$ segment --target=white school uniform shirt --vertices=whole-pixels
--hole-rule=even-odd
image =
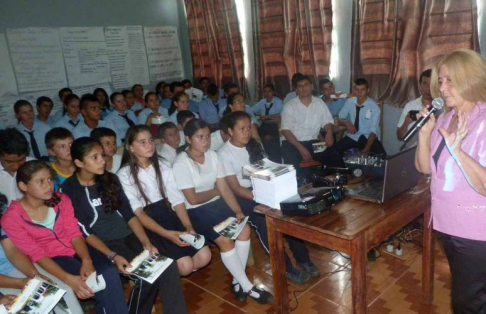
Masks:
[[[183,131],[179,131],[180,139],[181,139],[180,144],[180,146],[182,146],[186,144],[185,135]]]
[[[34,131],[33,135],[38,148],[39,152],[41,156],[49,156],[47,152],[47,148],[45,142],[45,136],[51,129],[51,127],[44,123],[34,119],[32,130],[28,129],[20,122],[14,127],[22,133],[27,140],[29,144],[29,152],[28,156],[35,158],[31,143],[30,136],[28,131]]]
[[[205,160],[203,164],[197,163],[188,156],[186,152],[183,152],[178,155],[173,164],[173,172],[178,174],[175,178],[176,183],[179,190],[194,188],[196,193],[208,191],[214,188],[218,178],[225,178],[224,171],[217,155],[215,151],[209,150],[205,154]],[[189,209],[196,208],[205,204],[218,200],[221,196],[216,196],[205,203],[192,205],[184,198],[186,206]]]
[[[152,112],[153,111],[149,108],[145,108],[139,113],[138,120],[138,124],[140,124],[145,125],[148,117]],[[158,113],[160,114],[167,120],[169,116],[168,114],[168,110],[164,108],[160,107],[158,109]]]
[[[115,154],[113,157],[113,161],[111,169],[105,169],[108,171],[114,174],[116,174],[119,169],[120,169],[122,158],[122,156],[120,155]]]
[[[224,144],[225,143],[221,135],[220,130],[217,130],[211,133],[211,141],[210,150],[216,151],[217,152]]]
[[[128,165],[121,168],[117,173],[119,179],[126,195],[129,200],[131,207],[134,212],[139,208],[142,208],[148,205],[145,201],[136,185]],[[162,176],[162,180],[164,187],[164,191],[172,207],[184,203],[185,199],[181,191],[176,186],[172,169],[166,161],[159,160],[159,165]],[[155,169],[152,165],[145,169],[141,168],[138,169],[138,178],[145,194],[152,204],[163,199],[158,187]]]
[[[322,128],[329,123],[333,124],[334,120],[326,104],[319,98],[312,96],[312,101],[307,107],[302,103],[299,97],[297,97],[289,101],[284,107],[284,109],[281,115],[282,119],[281,126],[281,130],[290,130],[297,139],[299,141],[305,141],[316,140]]]
[[[78,114],[75,121],[74,121],[70,118],[68,114],[66,114],[55,123],[53,127],[61,127],[67,129],[71,132],[73,132],[74,128],[80,123],[83,121],[84,121],[84,119],[81,114]]]
[[[218,150],[218,156],[220,159],[220,163],[222,164],[225,176],[235,175],[240,185],[245,188],[249,188],[252,187],[251,180],[243,178],[243,173],[242,168],[250,163],[250,157],[246,147],[242,147],[242,148],[234,146],[229,140]]]
[[[16,181],[16,172],[13,177],[8,173],[0,163],[0,192],[6,196],[8,205],[14,200],[21,198],[23,194],[18,187]],[[36,159],[31,157],[26,157],[26,162],[29,161]]]
[[[172,165],[173,162],[177,156],[177,154],[176,149],[173,148],[165,143],[160,143],[162,144],[158,144],[156,148],[159,155],[160,156],[164,158]]]
[[[84,121],[80,121],[78,125],[74,128],[72,132],[74,139],[76,139],[82,137],[90,137],[91,131],[94,129],[89,128],[85,123]],[[110,128],[112,130],[116,133],[116,129],[111,121],[103,120],[99,120],[98,123],[97,128],[102,127]],[[118,148],[122,145],[121,140],[117,135],[116,144]]]

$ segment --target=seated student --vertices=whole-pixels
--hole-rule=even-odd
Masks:
[[[123,90],[122,93],[125,98],[125,99],[127,106],[127,110],[131,111],[136,115],[134,116],[138,116],[138,115],[142,109],[136,110],[135,104],[135,100],[133,92],[130,90]]]
[[[414,124],[412,119],[410,115],[410,111],[417,111],[419,112],[426,107],[430,106],[432,102],[433,98],[430,91],[430,81],[432,69],[424,70],[420,75],[419,82],[419,89],[421,96],[418,98],[407,103],[404,108],[401,115],[397,125],[397,139],[402,140],[406,133],[412,128]],[[418,136],[418,132],[406,143],[405,147],[411,147],[417,144]],[[441,109],[435,113],[436,117],[439,116],[442,111]]]
[[[115,128],[116,135],[121,141],[123,144],[126,131],[129,127],[138,123],[138,120],[135,114],[131,111],[127,109],[127,104],[125,98],[122,93],[117,92],[110,94],[110,100],[113,106],[114,110],[110,113],[108,115],[105,120],[110,122]]]
[[[145,249],[152,253],[158,253],[157,249],[153,246],[139,220],[131,210],[130,204],[116,175],[105,171],[102,148],[99,142],[91,138],[80,138],[75,141],[71,148],[73,159],[76,165],[76,173],[62,184],[62,191],[71,198],[74,205],[74,212],[88,245],[111,259],[119,271],[135,281],[135,286],[132,287],[129,299],[129,313],[150,314],[158,291],[165,313],[187,313],[182,288],[176,263],[172,263],[153,284],[146,282],[128,272],[125,268],[129,266],[131,261]]]
[[[208,96],[207,90],[209,86],[211,83],[209,78],[207,77],[201,77],[199,80],[199,87],[203,92],[203,100],[207,98]]]
[[[173,82],[169,85],[170,87],[170,92],[173,96],[170,98],[166,98],[162,101],[161,106],[162,107],[169,109],[171,109],[173,105],[173,97],[177,94],[181,92],[185,93],[185,89],[183,84],[180,82]],[[194,112],[198,112],[198,105],[192,100],[188,99],[189,110],[190,110]]]
[[[212,150],[216,152],[230,139],[230,135],[227,131],[227,123],[226,125],[227,116],[221,118],[219,125],[219,130],[217,130],[211,133],[211,139],[210,150]]]
[[[81,97],[80,106],[81,113],[83,117],[83,121],[80,121],[76,127],[74,128],[72,132],[75,139],[82,137],[89,137],[92,130],[101,127],[107,127],[115,131],[114,125],[109,121],[101,120],[101,112],[97,98],[91,94],[86,94]],[[117,141],[117,146],[121,146],[121,141]]]
[[[62,103],[64,104],[64,101],[65,97],[73,93],[71,89],[67,87],[66,87],[59,90],[58,95],[61,102]],[[60,120],[65,114],[65,109],[61,109],[63,110],[58,110],[54,115],[54,121],[56,122]]]
[[[146,107],[146,103],[144,97],[144,93],[143,86],[140,84],[134,84],[132,87],[131,91],[133,92],[135,99],[135,104],[132,108],[133,111],[138,111],[143,109]]]
[[[14,109],[17,120],[18,118],[18,123],[15,127],[24,135],[28,142],[30,147],[29,156],[38,159],[48,160],[47,148],[46,148],[44,140],[46,133],[52,128],[44,123],[35,121],[33,109],[32,105],[27,100],[18,100],[14,105]]]
[[[177,155],[177,148],[179,148],[181,139],[180,136],[179,131],[177,127],[174,123],[170,122],[165,122],[159,127],[158,132],[158,137],[161,139],[162,143],[157,145],[156,148],[157,152],[160,156],[164,158],[172,165],[173,162]]]
[[[175,185],[173,174],[169,164],[161,159],[155,151],[155,143],[149,128],[143,124],[129,128],[127,132],[124,152],[121,169],[117,173],[124,191],[128,198],[133,211],[146,229],[151,242],[162,252],[169,257],[176,260],[181,276],[187,276],[197,269],[201,269],[208,264],[211,258],[211,252],[207,246],[197,250],[179,238],[179,235],[189,232],[194,234],[194,228],[183,225],[174,211],[185,213],[184,198]]]
[[[105,167],[108,172],[115,173],[118,171],[121,165],[121,156],[117,154],[117,145],[116,147],[117,135],[112,129],[102,127],[94,129],[89,136],[94,139],[100,143],[103,149],[105,163]]]
[[[184,111],[179,111],[177,115],[177,126],[179,131],[180,139],[180,145],[181,147],[186,144],[185,139],[184,133],[183,131],[186,124],[191,120],[195,118],[195,114],[191,111],[187,110],[182,110]]]
[[[59,279],[50,275],[44,270],[36,264],[34,265],[29,258],[16,247],[5,234],[3,234],[0,247],[0,295],[0,303],[9,306],[14,300],[8,296],[14,297],[20,293],[30,279],[38,275],[44,276],[55,282],[58,286],[66,291],[63,297],[72,313],[75,314],[83,314],[83,311],[76,296],[71,288]],[[2,213],[8,208],[8,199],[2,194],[0,194],[0,212]],[[55,307],[54,311],[58,310]]]
[[[334,147],[337,152],[343,156],[345,151],[351,148],[359,148],[362,154],[366,155],[371,152],[375,154],[379,154],[386,155],[385,150],[378,138],[380,135],[380,128],[379,124],[381,111],[379,107],[374,100],[368,97],[370,89],[368,82],[363,78],[355,80],[353,88],[355,97],[348,99],[339,114],[339,124],[345,126],[347,131],[344,137],[336,143]]]
[[[34,117],[37,121],[42,122],[52,127],[54,127],[53,126],[55,122],[54,116],[50,115],[52,111],[54,105],[52,99],[49,99],[51,98],[44,96],[42,96],[38,98],[37,97],[36,106],[38,114]]]
[[[70,131],[63,128],[53,128],[45,135],[45,141],[49,155],[56,159],[50,164],[56,175],[56,178],[54,182],[56,191],[59,190],[59,186],[74,173],[75,167],[71,155],[71,144],[73,143],[74,139]]]
[[[220,117],[219,115],[220,109],[220,102],[219,91],[218,87],[214,84],[210,84],[207,88],[207,98],[199,104],[199,112],[201,119],[205,121],[208,125],[212,131],[217,130]]]
[[[101,120],[104,120],[113,110],[113,109],[110,104],[110,101],[107,92],[102,88],[96,88],[93,93],[93,95],[97,98],[100,105],[101,113]]]
[[[263,121],[269,119],[273,119],[280,120],[281,116],[280,115],[283,110],[283,104],[281,99],[275,96],[275,89],[273,84],[266,84],[264,87],[264,97],[256,104],[251,108],[252,112],[257,116]]]
[[[261,139],[259,135],[258,130],[259,125],[257,120],[251,111],[251,109],[247,108],[246,104],[245,104],[243,95],[239,93],[229,94],[229,96],[227,99],[227,106],[223,114],[224,117],[232,112],[238,111],[242,111],[249,114],[251,118],[251,134],[253,138],[259,142],[261,142]]]
[[[231,285],[231,291],[237,300],[244,302],[249,296],[259,303],[268,304],[273,300],[273,296],[268,292],[250,282],[245,272],[246,265],[250,248],[250,228],[246,224],[235,241],[220,235],[212,228],[229,217],[236,217],[240,222],[245,216],[225,180],[222,166],[216,153],[210,150],[210,131],[208,125],[203,121],[195,118],[187,123],[184,129],[188,149],[178,155],[173,165],[177,187],[184,195],[187,212],[180,210],[178,214],[186,228],[192,226],[197,233],[204,235],[206,239],[215,243],[221,251],[221,260],[233,277],[233,281]]]
[[[227,98],[231,95],[237,93],[239,93],[239,88],[237,84],[233,83],[228,83],[224,85],[223,89],[224,93],[224,97],[220,99],[219,104],[219,114],[220,118],[223,117],[224,113],[227,108]]]
[[[175,93],[172,99],[172,104],[168,112],[169,113],[169,117],[167,121],[172,122],[177,125],[177,115],[179,111],[188,110],[190,110],[189,105],[190,100],[188,95],[183,91],[182,91]],[[197,113],[193,112],[196,118],[199,118],[199,115]]]
[[[118,272],[109,259],[95,250],[87,247],[78,226],[78,221],[75,217],[71,201],[65,194],[54,192],[52,169],[44,161],[28,161],[17,170],[17,184],[24,194],[20,200],[12,201],[2,218],[1,222],[6,234],[12,242],[16,246],[35,263],[54,276],[59,278],[73,290],[80,299],[94,298],[96,302],[96,313],[128,313]],[[96,293],[84,282],[90,274],[95,271],[103,276],[106,283],[106,288]]]
[[[161,103],[164,98],[164,88],[167,84],[167,83],[163,81],[159,81],[161,82],[158,82],[155,88],[155,93],[156,93]]]
[[[300,73],[296,73],[292,76],[291,83],[291,87],[293,90],[287,94],[283,101],[283,103],[284,105],[290,101],[298,96],[297,86],[297,82],[299,78],[303,76],[304,75]]]
[[[16,182],[16,173],[19,167],[27,161],[34,159],[30,157],[27,157],[29,149],[29,145],[25,137],[15,128],[9,128],[0,131],[0,193],[4,194],[7,198],[8,204],[12,201],[22,197],[22,193],[18,188]]]
[[[151,122],[152,118],[159,117],[163,117],[166,121],[168,117],[168,110],[161,107],[158,98],[156,94],[152,92],[148,92],[145,97],[146,108],[141,111],[138,117],[138,124],[142,124],[144,125],[151,126]]]
[[[309,77],[305,76],[299,76],[296,83],[298,96],[284,105],[284,109],[282,113],[281,132],[285,139],[282,144],[282,156],[285,163],[293,165],[299,174],[301,174],[299,165],[301,161],[311,161],[316,160],[327,166],[334,167],[345,167],[342,158],[331,147],[334,142],[333,131],[334,121],[327,107],[321,99],[312,96],[312,85]],[[321,130],[326,131],[325,140],[328,147],[324,152],[314,153],[312,146],[313,143],[319,142],[318,140]]]
[[[265,158],[265,153],[261,144],[255,141],[251,136],[251,123],[250,116],[244,112],[239,111],[229,114],[226,118],[226,130],[231,137],[218,152],[219,159],[223,166],[226,182],[236,196],[237,200],[241,207],[245,215],[249,216],[252,226],[256,229],[263,247],[268,254],[269,250],[265,216],[254,212],[253,210],[258,204],[253,201],[254,197],[252,190],[252,185],[250,179],[244,179],[242,175],[242,168],[245,166]],[[316,266],[311,262],[308,251],[303,241],[298,240],[292,237],[288,237],[288,244],[299,267],[305,270],[305,274],[293,266],[289,258],[285,253],[286,268],[288,279],[298,284],[304,284],[309,280],[310,276],[317,277],[320,273]]]
[[[324,78],[319,81],[320,90],[322,94],[321,98],[326,104],[332,116],[338,116],[340,112],[347,100],[347,98],[334,98],[331,96],[338,97],[340,96],[335,94],[335,87],[332,81],[328,78]]]
[[[84,120],[80,112],[80,100],[78,96],[74,94],[68,94],[64,99],[63,105],[63,109],[66,113],[56,122],[53,127],[61,127],[67,129],[72,132],[79,123]]]

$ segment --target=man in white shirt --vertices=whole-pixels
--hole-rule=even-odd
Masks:
[[[297,171],[299,171],[299,165],[301,161],[307,162],[316,160],[327,166],[334,167],[344,167],[343,159],[330,147],[334,144],[333,131],[333,118],[328,108],[322,100],[316,97],[312,96],[312,85],[309,77],[305,76],[301,76],[296,81],[296,85],[298,96],[287,103],[284,107],[282,114],[281,133],[286,139],[282,144],[282,155],[285,163],[294,165]],[[318,138],[322,131],[326,131],[323,135],[327,148],[322,152],[314,153],[312,144],[319,142]]]
[[[421,96],[418,98],[407,103],[404,108],[401,115],[397,125],[397,139],[400,140],[403,138],[407,131],[411,129],[414,124],[415,119],[412,118],[412,115],[414,115],[420,111],[425,107],[430,106],[433,99],[430,91],[430,87],[431,69],[423,71],[420,75],[419,82],[419,89]],[[406,147],[411,147],[416,145],[418,133],[417,133],[407,142]],[[437,116],[441,113],[437,113],[436,116]]]

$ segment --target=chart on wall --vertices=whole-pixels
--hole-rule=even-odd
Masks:
[[[150,81],[149,76],[147,56],[146,52],[142,26],[116,26],[105,28],[105,36],[111,70],[111,75],[112,83],[115,89],[129,88],[135,84],[149,85]]]
[[[60,28],[60,33],[62,46],[69,84],[69,86],[81,86],[99,83],[111,82],[110,66],[103,28],[101,27],[71,27],[69,28]]]
[[[166,26],[164,27],[144,27],[144,34],[150,72],[150,80],[153,81],[167,80],[184,77],[183,72],[182,55],[177,30],[177,28],[172,26]]]
[[[17,95],[18,92],[16,83],[13,68],[10,59],[9,53],[7,47],[7,42],[5,36],[2,32],[0,35],[0,96],[11,95]]]
[[[9,48],[17,81],[18,92],[25,92],[61,88],[67,85],[64,62],[58,28],[34,28],[7,29],[7,36],[9,44]]]

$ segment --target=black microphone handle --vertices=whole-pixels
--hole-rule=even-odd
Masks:
[[[404,142],[408,142],[423,126],[429,120],[430,116],[431,115],[438,110],[434,107],[432,107],[428,112],[426,116],[419,118],[419,120],[413,125],[411,129],[407,131],[407,132],[402,139]]]

